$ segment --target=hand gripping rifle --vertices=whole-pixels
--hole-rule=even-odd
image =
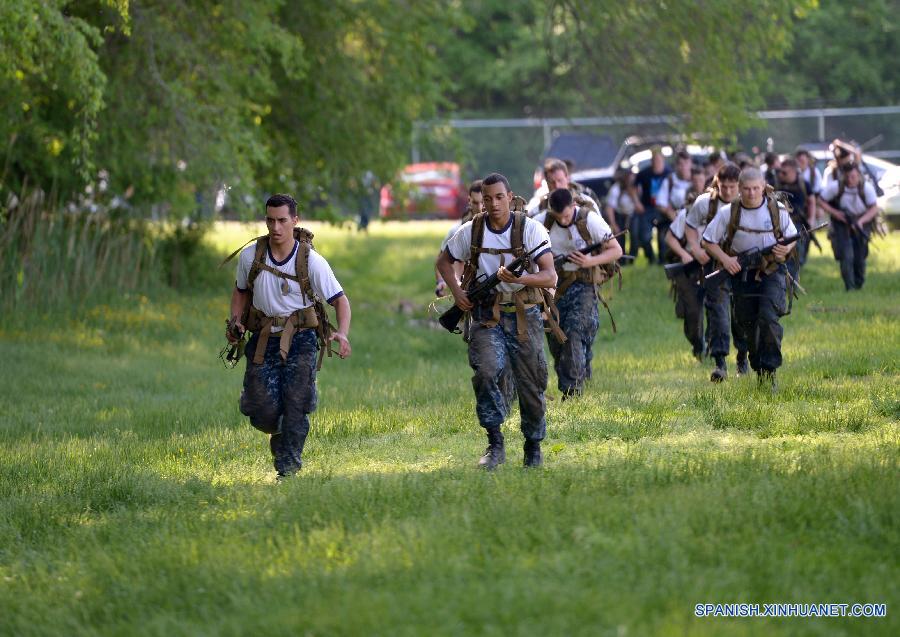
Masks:
[[[493,289],[501,282],[497,273],[488,276],[484,275],[475,279],[466,291],[469,301],[476,305],[484,302],[491,294]],[[458,325],[464,314],[463,310],[455,304],[439,317],[440,324],[451,333],[460,333]],[[545,240],[530,251],[516,258],[504,267],[518,277],[523,273],[527,265],[530,256],[549,243]]]
[[[684,274],[688,275],[699,266],[699,262],[693,260],[685,264],[681,262],[666,264],[664,267],[665,274],[668,280],[675,280],[679,274]]]
[[[784,237],[769,247],[762,249],[756,248],[740,253],[736,257],[745,277],[748,270],[761,267],[765,257],[772,253],[775,246],[782,245],[788,245],[795,242],[806,233],[810,234],[828,226],[827,221],[807,231],[801,228],[801,232],[792,236]],[[704,288],[708,290],[714,290],[730,275],[727,269],[720,268],[705,277],[702,283]]]
[[[627,229],[618,233],[610,235],[598,242],[587,246],[587,247],[578,251],[583,254],[588,255],[601,248],[609,241],[623,236],[628,233]],[[566,262],[570,261],[571,253],[554,256],[554,267],[557,269],[561,268]]]

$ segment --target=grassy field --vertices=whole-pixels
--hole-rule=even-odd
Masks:
[[[315,225],[317,248],[330,259],[353,304],[352,359],[328,359],[319,377],[320,399],[300,476],[275,485],[265,436],[249,426],[237,409],[242,370],[226,371],[217,359],[233,271],[198,271],[195,293],[130,296],[90,308],[77,317],[15,316],[0,325],[0,634],[220,635],[430,634],[648,635],[893,635],[900,631],[900,235],[881,242],[870,259],[870,279],[860,293],[845,294],[835,261],[815,253],[803,280],[809,292],[786,319],[785,360],[777,396],[759,390],[749,377],[713,387],[707,379],[711,366],[692,360],[660,270],[641,263],[625,271],[625,288],[612,299],[619,334],[602,322],[592,383],[581,401],[560,403],[552,376],[544,471],[523,471],[517,413],[505,425],[511,460],[493,475],[474,468],[486,442],[476,420],[464,343],[429,324],[424,312],[433,288],[431,265],[446,224],[373,225],[368,236]],[[887,603],[886,618],[695,618],[696,603]],[[219,226],[210,247],[219,256],[251,236],[252,227]]]

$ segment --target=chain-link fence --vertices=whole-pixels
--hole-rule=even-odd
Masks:
[[[495,170],[508,176],[515,192],[531,193],[534,171],[552,142],[560,133],[575,132],[609,135],[618,143],[630,136],[667,138],[687,132],[680,126],[682,118],[675,116],[633,116],[623,117],[522,119],[459,119],[437,124],[417,123],[412,143],[411,158],[413,162],[459,158],[464,166],[463,173],[468,178],[476,178]],[[829,142],[835,138],[855,141],[864,145],[865,152],[896,162],[900,159],[900,106],[769,111],[758,112],[762,124],[738,136],[737,146],[748,151],[755,147],[763,151],[792,152],[800,143]]]

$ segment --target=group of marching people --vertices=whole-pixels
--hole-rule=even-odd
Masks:
[[[633,178],[621,175],[607,197],[607,216],[624,226],[628,214],[632,215],[632,255],[643,246],[650,261],[654,260],[648,236],[641,236],[645,223],[633,220],[636,215],[656,214],[660,258],[672,280],[676,301],[676,315],[683,320],[684,334],[699,361],[708,356],[716,362],[709,379],[718,383],[728,378],[727,358],[732,338],[736,351],[737,375],[747,374],[751,368],[775,388],[775,371],[781,364],[780,344],[783,331],[777,319],[789,311],[811,243],[821,247],[814,231],[829,224],[829,238],[847,290],[860,289],[864,284],[869,241],[878,211],[875,184],[864,177],[857,152],[836,139],[833,158],[822,175],[805,148],[783,159],[772,153],[766,154],[763,167],[757,167],[748,155],[737,154],[732,163],[714,154],[703,168],[696,167],[684,150],[675,154],[675,169],[670,172],[661,153],[654,151],[651,166]],[[716,172],[708,179],[706,170],[718,163]],[[720,268],[732,276],[712,276]],[[644,194],[648,184],[652,195],[646,203]],[[821,218],[828,218],[828,224],[815,225]]]
[[[591,189],[572,181],[566,161],[550,158],[543,164],[548,193],[528,203],[513,194],[505,176],[495,173],[470,185],[468,214],[448,232],[436,263],[438,297],[448,293],[467,318],[464,327],[479,422],[487,431],[488,447],[478,464],[490,470],[506,460],[501,427],[516,395],[521,409],[525,467],[541,465],[540,443],[546,432],[544,395],[548,378],[543,346],[545,332],[563,400],[578,396],[591,375],[592,347],[599,323],[600,286],[643,250],[649,262],[665,265],[675,288],[676,311],[696,359],[713,359],[712,382],[728,379],[727,359],[733,339],[738,376],[755,372],[760,386],[777,391],[776,372],[782,363],[782,317],[789,312],[811,242],[816,242],[817,219],[824,214],[831,218],[830,238],[848,290],[863,287],[869,230],[877,211],[873,185],[865,180],[852,155],[839,146],[833,162],[822,176],[807,150],[783,159],[768,154],[762,168],[742,153],[729,160],[716,153],[700,167],[684,149],[675,153],[671,170],[659,148],[653,150],[650,166],[640,171],[620,170],[603,203]],[[495,292],[474,302],[467,293],[494,274],[498,282]],[[521,273],[504,267],[525,254],[527,266]],[[630,250],[625,254],[625,230],[630,233]]]

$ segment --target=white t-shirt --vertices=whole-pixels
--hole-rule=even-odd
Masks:
[[[442,241],[441,246],[441,251],[445,250],[448,243],[455,233],[458,231],[462,224],[461,222],[455,222],[448,231],[445,237]]]
[[[741,208],[739,226],[755,230],[767,230],[767,232],[748,232],[738,229],[735,233],[732,243],[732,249],[736,254],[755,248],[764,249],[777,243],[773,230],[767,199],[765,197],[761,206],[754,209]],[[724,240],[731,213],[731,204],[726,204],[720,207],[715,217],[706,228],[702,237],[705,242],[719,244]],[[779,204],[781,232],[785,236],[791,236],[797,234],[797,230],[791,220],[790,215],[783,205]]]
[[[579,232],[573,214],[573,221],[567,226],[562,226],[554,222],[549,232],[552,252],[554,256],[564,255],[588,247],[586,243]],[[604,240],[612,235],[611,229],[598,213],[589,209],[587,216],[587,228],[593,244]],[[572,271],[577,270],[578,266],[574,263],[567,261],[563,266],[563,270]],[[543,226],[548,213],[540,213],[534,220]]]
[[[709,204],[711,196],[711,192],[706,192],[699,195],[694,201],[686,216],[685,221],[686,225],[696,230],[699,236],[702,236],[706,227],[706,221],[709,210]]]
[[[548,233],[541,224],[530,218],[526,218],[523,229],[523,246],[526,252],[535,248],[545,240],[549,243],[531,256],[532,261],[536,261],[538,257],[551,250]],[[472,220],[462,225],[449,241],[446,248],[452,258],[458,261],[464,261],[469,258],[472,238]],[[505,249],[511,248],[511,234],[514,215],[510,213],[510,218],[505,228],[499,231],[494,231],[486,217],[482,244],[482,248]],[[500,266],[502,256],[504,264],[508,264],[515,258],[510,252],[502,255],[482,253],[478,257],[478,275],[484,274],[489,276],[496,273]],[[495,289],[501,292],[514,292],[524,288],[522,284],[501,282]]]
[[[799,177],[807,182],[810,192],[814,194],[818,194],[821,192],[823,185],[823,177],[820,171],[813,165],[809,165],[806,170],[799,171]]]
[[[674,210],[678,210],[684,206],[687,193],[692,185],[690,179],[682,180],[674,173],[670,173],[670,176],[664,180],[656,197],[656,205],[659,209],[670,205]],[[670,189],[670,178],[672,183]]]
[[[288,279],[283,279],[265,270],[261,270],[254,282],[252,305],[268,316],[279,317],[289,316],[295,311],[312,305],[312,299],[305,300],[298,282]],[[311,286],[316,295],[330,303],[342,295],[343,291],[327,261],[314,250],[310,250],[308,267]],[[245,291],[248,286],[248,276],[255,254],[255,243],[241,251],[237,267],[236,285],[239,290]],[[272,256],[271,250],[267,250],[264,263],[287,274],[295,275],[295,255],[300,243],[296,242],[289,256],[284,261],[276,262]],[[287,281],[289,292],[285,295],[282,290],[282,283]],[[272,327],[274,333],[282,328]]]
[[[633,214],[635,207],[634,200],[629,196],[627,192],[623,191],[618,183],[614,183],[611,187],[607,194],[606,204],[612,208],[620,215],[629,216]]]
[[[669,227],[669,231],[674,237],[680,241],[684,241],[684,236],[687,211],[684,207],[677,214],[675,218],[671,223]]]
[[[854,216],[862,215],[867,209],[876,203],[877,199],[877,195],[874,187],[871,183],[865,182],[863,191],[865,202],[858,195],[858,187],[851,188],[846,186],[839,203],[840,211],[847,212]],[[820,195],[823,199],[830,202],[837,196],[840,185],[838,181],[831,181],[828,185],[823,188]]]

